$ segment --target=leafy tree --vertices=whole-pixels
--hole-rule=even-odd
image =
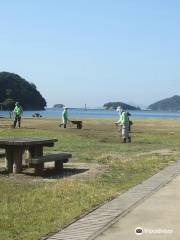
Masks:
[[[12,96],[12,89],[6,89],[6,96],[7,98],[11,98]]]
[[[175,96],[158,101],[152,104],[148,107],[148,109],[158,111],[180,111],[180,96],[176,95]]]
[[[0,72],[0,103],[3,103],[3,107],[7,110],[11,110],[11,104],[16,102],[20,103],[24,110],[44,110],[44,109],[46,105],[46,101],[42,96],[33,83],[30,83],[16,74],[7,72]]]
[[[52,107],[55,108],[63,108],[64,104],[56,104]]]
[[[33,88],[36,89],[37,89],[36,85],[34,83],[30,83]]]
[[[106,103],[102,106],[106,109],[117,109],[118,105],[119,106],[126,110],[140,110],[140,108],[139,107],[135,107],[122,102],[109,102],[107,103]]]
[[[5,109],[13,111],[11,110],[13,110],[15,105],[15,101],[14,100],[10,98],[6,98],[2,104],[4,108]]]

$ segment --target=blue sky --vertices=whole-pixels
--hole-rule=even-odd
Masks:
[[[180,13],[180,1],[176,0],[55,0],[0,0],[0,71],[7,71],[17,73],[28,81],[35,83],[39,90],[46,99],[49,107],[56,103],[63,103],[68,106],[81,107],[86,103],[88,107],[98,107],[109,101],[121,101],[145,106],[157,100],[179,94],[180,88]]]

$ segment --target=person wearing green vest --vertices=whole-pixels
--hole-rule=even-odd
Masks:
[[[13,111],[15,114],[15,118],[13,123],[13,127],[15,128],[18,121],[18,126],[20,129],[21,125],[21,118],[23,111],[23,110],[19,103],[17,101],[15,104],[15,107]]]
[[[122,107],[118,107],[116,111],[119,112],[119,120],[116,122],[115,123],[116,125],[120,125],[121,126],[121,130],[122,134],[123,143],[126,143],[128,139],[129,142],[131,142],[131,138],[129,134],[129,115],[127,111],[126,113],[125,109],[124,111]]]
[[[64,109],[62,113],[62,124],[61,122],[59,126],[61,126],[59,127],[64,126],[65,129],[67,126],[68,120],[69,122],[68,113],[68,108],[67,107],[63,107]]]

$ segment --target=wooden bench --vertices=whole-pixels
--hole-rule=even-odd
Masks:
[[[29,159],[29,165],[35,168],[35,172],[36,174],[40,174],[42,171],[44,167],[44,163],[47,162],[55,162],[55,169],[58,170],[62,170],[63,168],[63,163],[67,163],[72,156],[72,154],[63,152],[55,152],[57,153],[53,153],[38,157],[36,157]]]

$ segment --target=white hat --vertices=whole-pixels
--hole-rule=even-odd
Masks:
[[[65,106],[63,106],[63,109],[67,109],[67,107]]]
[[[118,112],[123,110],[121,106],[118,106],[116,110]]]

